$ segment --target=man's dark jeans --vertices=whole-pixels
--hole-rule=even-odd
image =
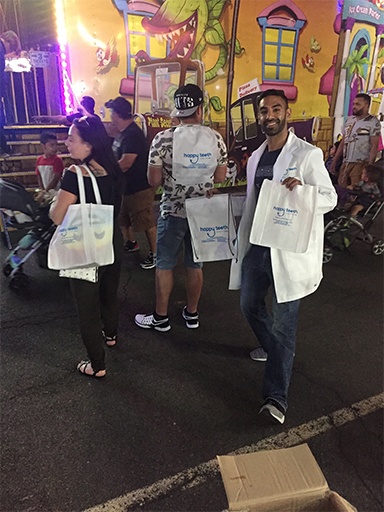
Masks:
[[[272,272],[270,252],[269,248],[252,245],[245,257],[242,266],[241,293],[241,306],[243,313],[258,339],[262,347],[268,353],[263,384],[263,400],[270,398],[276,401],[286,410],[287,406],[287,398],[295,351],[296,335],[299,305],[299,300],[282,303],[277,302]],[[266,295],[270,286],[272,286],[272,317],[268,312],[265,302]]]

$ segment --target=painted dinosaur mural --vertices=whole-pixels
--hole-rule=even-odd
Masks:
[[[144,18],[142,24],[144,29],[159,40],[164,40],[168,42],[170,48],[167,57],[178,57],[202,60],[202,55],[207,45],[217,47],[219,51],[215,64],[205,72],[205,80],[210,81],[216,77],[224,74],[224,68],[227,62],[229,40],[226,39],[224,29],[219,21],[228,0],[166,0],[152,18]],[[238,56],[243,52],[240,43],[236,40],[235,52]]]

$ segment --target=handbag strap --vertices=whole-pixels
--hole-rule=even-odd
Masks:
[[[83,174],[79,166],[75,165],[77,175],[79,192],[80,201],[81,205],[86,203],[85,188],[84,183]],[[91,179],[92,184],[96,202],[98,204],[102,204],[101,197],[97,181],[95,177],[86,164],[83,165],[88,174]]]
[[[233,249],[233,244],[235,243],[236,239],[236,231],[235,234],[235,238],[234,240],[230,240],[231,234],[231,228],[232,224],[235,228],[235,219],[233,209],[232,196],[229,192],[228,197],[228,244],[230,251],[233,257],[235,253]]]

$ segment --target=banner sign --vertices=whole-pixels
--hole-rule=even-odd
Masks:
[[[49,66],[50,62],[50,52],[42,51],[30,51],[29,54],[30,60],[33,67],[38,68],[44,68]]]
[[[342,19],[352,18],[358,21],[369,23],[375,25],[379,25],[384,24],[384,0],[344,0]]]
[[[238,87],[238,99],[239,99],[248,94],[260,91],[260,86],[258,81],[257,78],[255,78],[244,84]]]

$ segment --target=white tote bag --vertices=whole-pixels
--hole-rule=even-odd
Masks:
[[[210,128],[199,125],[180,125],[175,129],[173,137],[173,146],[172,175],[176,182],[187,186],[191,186],[212,181],[214,173],[218,164],[218,146],[217,139],[214,133]]]
[[[231,206],[231,202],[229,194],[217,194],[210,198],[204,196],[200,197],[186,199],[186,209],[188,222],[191,233],[191,238],[194,255],[193,256],[195,262],[203,262],[225,260],[233,258],[233,243],[236,235],[234,219]]]
[[[291,191],[279,182],[265,179],[260,190],[250,235],[250,243],[296,253],[303,253],[307,251],[311,234],[314,224],[317,206],[318,187],[309,185],[298,185]]]
[[[101,203],[101,198],[96,179],[92,173],[88,170],[92,183],[97,204],[86,203],[83,175],[80,168],[76,166],[79,190],[80,204],[70,205],[62,222],[57,228],[50,242],[48,253],[48,268],[56,270],[74,269],[81,267],[110,265],[114,262],[114,254],[112,241],[113,237],[113,205],[105,205]]]

